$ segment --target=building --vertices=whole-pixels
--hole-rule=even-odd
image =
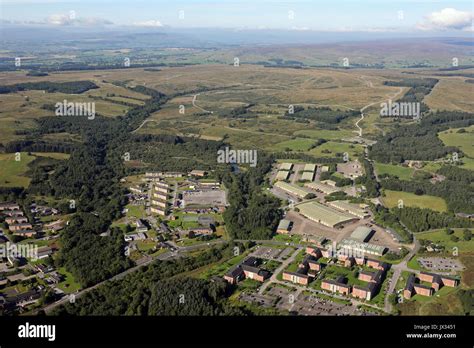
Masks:
[[[241,280],[246,278],[255,280],[260,282],[264,282],[270,275],[270,272],[267,271],[258,267],[258,260],[253,256],[247,258],[241,263],[237,265],[232,268],[224,275],[224,279],[231,284],[237,284]]]
[[[30,238],[36,236],[37,232],[33,230],[20,230],[18,231],[14,231],[13,233],[14,235],[26,238]]]
[[[303,173],[300,179],[302,181],[313,181],[314,179],[314,172],[303,172]]]
[[[145,225],[141,219],[138,219],[136,222],[136,232],[143,233],[144,233],[148,231],[148,227]]]
[[[291,171],[293,167],[293,164],[291,163],[282,163],[279,168],[280,170]]]
[[[328,180],[330,179],[326,180],[324,180],[320,182],[326,185],[328,185],[332,187],[336,187],[336,182],[332,180]]]
[[[347,201],[334,201],[327,203],[330,205],[335,208],[351,214],[356,216],[361,219],[364,219],[370,216],[370,214],[367,209],[364,209],[354,204],[352,204]]]
[[[188,174],[191,176],[199,177],[203,177],[207,175],[207,172],[203,170],[193,170]]]
[[[328,291],[345,295],[348,295],[351,291],[351,286],[346,284],[346,280],[343,276],[339,277],[335,280],[330,280],[326,279],[322,280],[321,284],[321,288]]]
[[[29,230],[33,228],[33,226],[29,223],[15,223],[17,224],[13,224],[9,225],[9,230],[13,232],[24,230]]]
[[[37,253],[37,258],[40,259],[46,258],[53,254],[53,248],[46,246],[44,247],[42,247],[38,248]]]
[[[287,180],[290,174],[290,172],[288,171],[281,170],[279,171],[278,171],[276,176],[275,179],[281,181]]]
[[[303,273],[294,272],[284,271],[282,275],[282,279],[288,281],[292,282],[297,284],[306,286],[309,282],[309,276]]]
[[[157,207],[152,206],[151,208],[150,206],[150,211],[155,214],[159,215],[164,216],[166,215],[166,211],[164,209]]]
[[[381,256],[385,253],[387,249],[386,247],[373,244],[365,243],[350,239],[343,239],[339,244],[340,249],[346,249],[346,253],[350,253],[353,257],[362,257],[366,255],[372,255]]]
[[[372,236],[374,231],[370,228],[363,226],[358,226],[351,234],[349,238],[356,241],[361,242],[368,242]]]
[[[337,210],[331,207],[329,207],[318,202],[312,201],[313,202],[304,203],[297,206],[301,214],[311,220],[319,223],[323,225],[328,227],[335,228],[339,227],[347,223],[353,222],[357,220],[354,216]]]
[[[283,181],[277,181],[274,185],[274,187],[276,187],[286,192],[296,196],[300,198],[304,198],[307,194],[311,193],[310,191],[306,189],[299,186],[287,183]]]
[[[376,293],[378,287],[376,283],[370,283],[364,286],[354,285],[352,288],[352,296],[362,299],[370,301],[372,299]]]
[[[303,171],[306,172],[310,172],[314,173],[316,170],[316,164],[305,164]]]
[[[287,234],[290,232],[292,225],[292,221],[285,219],[280,220],[280,221],[276,232],[280,234]]]
[[[5,218],[5,222],[9,225],[14,224],[26,223],[28,222],[28,218],[24,216],[11,216],[13,217],[9,217]]]
[[[242,267],[239,264],[230,269],[224,276],[224,278],[228,283],[232,284],[236,284],[241,280],[243,279],[244,275]]]
[[[455,287],[459,285],[459,279],[452,277],[444,275],[425,272],[420,272],[418,276],[421,282],[422,281],[432,283],[433,287],[437,287],[438,289],[442,286]]]
[[[63,220],[57,220],[43,225],[43,230],[48,231],[54,232],[62,230],[66,224],[67,223]]]
[[[197,227],[189,229],[188,232],[189,234],[190,232],[194,233],[195,236],[200,235],[210,235],[214,232],[213,231],[210,227],[204,227],[200,226],[202,227]]]
[[[16,203],[10,202],[3,202],[5,203],[0,203],[0,211],[18,210],[20,210],[20,206]]]
[[[339,189],[332,186],[327,185],[322,183],[316,182],[305,183],[305,187],[307,187],[318,192],[320,192],[327,195],[330,194],[341,191]]]

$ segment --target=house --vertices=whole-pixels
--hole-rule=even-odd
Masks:
[[[20,231],[15,231],[14,230],[13,235],[20,236],[26,238],[30,238],[36,236],[37,232],[33,230],[18,230]]]
[[[29,223],[17,223],[9,225],[9,230],[13,232],[23,230],[28,230],[33,228],[33,226]]]
[[[0,203],[0,211],[4,211],[19,210],[20,208],[20,207],[17,203],[9,202],[3,202],[5,203]]]
[[[46,246],[38,248],[37,253],[37,259],[41,259],[46,258],[53,254],[53,248]]]
[[[20,210],[5,210],[1,212],[3,213],[1,214],[8,216],[24,216],[24,213]]]
[[[404,298],[409,299],[415,294],[418,294],[424,296],[431,296],[443,286],[455,287],[459,284],[459,280],[453,277],[431,273],[424,272],[420,272],[416,277],[413,273],[408,277],[406,285],[404,289],[403,294]],[[426,284],[421,284],[420,282],[424,282]]]
[[[44,223],[43,230],[48,231],[54,232],[62,230],[66,224],[64,220],[57,220],[52,222],[45,224]]]
[[[211,235],[214,231],[209,227],[194,227],[196,228],[191,228],[188,230],[188,234],[189,232],[193,232],[195,236],[196,235]]]
[[[12,216],[14,217],[9,217],[5,218],[5,222],[9,225],[13,224],[28,223],[28,218],[24,216]]]

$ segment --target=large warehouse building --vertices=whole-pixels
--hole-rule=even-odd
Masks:
[[[374,231],[370,228],[363,226],[359,226],[354,230],[350,236],[350,239],[360,242],[368,242],[373,234]]]
[[[382,256],[387,249],[386,247],[367,243],[359,242],[354,240],[348,239],[343,239],[339,244],[340,249],[345,249],[349,252],[354,256],[360,257],[360,255],[371,255]]]
[[[337,210],[331,207],[326,206],[320,203],[312,201],[314,202],[303,203],[303,204],[297,206],[301,214],[311,220],[319,223],[323,225],[328,227],[335,228],[340,226],[346,223],[352,222],[358,220],[358,219],[351,215]]]
[[[290,172],[289,171],[281,170],[279,171],[278,171],[276,176],[276,180],[287,180],[290,174]]]
[[[280,166],[280,170],[290,171],[293,167],[293,164],[291,163],[282,163]]]
[[[321,192],[325,194],[331,194],[340,191],[339,189],[334,187],[317,182],[313,182],[305,184],[305,186],[316,191]]]
[[[304,188],[284,182],[285,181],[279,181],[274,184],[274,187],[276,187],[291,194],[295,195],[301,198],[304,198],[310,191]]]
[[[356,216],[362,219],[369,217],[370,215],[367,209],[363,209],[359,206],[354,204],[348,203],[348,201],[334,201],[328,203],[333,207]]]

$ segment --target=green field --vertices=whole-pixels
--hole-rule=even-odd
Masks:
[[[342,142],[329,141],[315,148],[310,150],[309,153],[310,154],[317,157],[334,157],[338,154],[348,153],[351,159],[360,156],[363,152],[363,148],[359,145]]]
[[[300,138],[296,138],[298,139],[294,139],[281,142],[272,146],[273,151],[286,151],[287,147],[293,151],[306,151],[310,149],[311,147],[315,142],[314,140],[310,139]]]
[[[9,187],[28,187],[30,182],[30,178],[26,177],[25,174],[28,170],[28,164],[34,160],[36,156],[29,155],[25,152],[21,152],[18,162],[16,159],[16,155],[13,153],[4,154],[0,154],[0,163],[1,167],[0,176],[0,186]]]
[[[442,198],[433,196],[425,195],[419,196],[412,193],[388,190],[384,190],[385,195],[382,199],[385,206],[391,208],[398,206],[399,200],[402,200],[404,205],[410,207],[428,208],[436,211],[443,212],[447,211],[447,207],[446,202]]]
[[[406,167],[404,167],[396,165],[386,164],[375,162],[375,168],[377,175],[389,174],[397,177],[402,180],[408,180],[412,179],[414,169]]]
[[[471,126],[463,129],[467,132],[463,133],[457,133],[459,129],[451,129],[438,133],[438,137],[442,140],[445,145],[458,147],[461,151],[469,157],[474,159],[474,144],[473,140],[474,136],[474,126]]]

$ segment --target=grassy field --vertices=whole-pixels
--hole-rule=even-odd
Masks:
[[[408,180],[412,179],[414,169],[397,165],[387,164],[375,162],[375,168],[377,175],[389,174],[397,177],[402,180]]]
[[[417,239],[422,240],[429,240],[437,244],[445,246],[446,250],[450,252],[452,251],[454,247],[457,247],[460,253],[467,252],[474,252],[474,237],[469,241],[465,241],[463,238],[463,228],[455,228],[453,234],[449,235],[443,230],[435,230],[427,232],[417,233],[416,235]],[[451,236],[455,236],[459,238],[459,241],[455,242],[451,240]],[[474,228],[469,230],[474,233]]]
[[[360,156],[363,152],[363,148],[361,145],[357,145],[343,142],[329,141],[309,151],[309,154],[313,155],[317,157],[334,157],[338,154],[348,153],[350,159]]]
[[[382,200],[385,206],[392,208],[398,206],[399,200],[402,200],[404,205],[410,207],[428,208],[436,211],[443,212],[447,211],[447,207],[446,202],[442,198],[433,196],[425,195],[419,196],[412,193],[388,190],[384,190],[384,196]]]
[[[470,158],[474,158],[474,143],[473,139],[474,135],[474,126],[471,126],[463,129],[467,132],[463,133],[458,133],[459,128],[457,129],[451,129],[438,133],[438,137],[442,140],[445,145],[458,147],[465,154]]]
[[[311,147],[315,142],[314,140],[302,138],[296,138],[298,139],[294,139],[281,142],[273,146],[274,151],[286,151],[287,147],[293,151],[306,151],[310,149]]]
[[[19,158],[18,156],[19,161],[15,160],[17,159],[16,154],[12,153],[4,154],[0,154],[0,163],[1,167],[0,176],[0,186],[9,187],[28,187],[30,182],[30,178],[26,177],[25,174],[29,169],[28,164],[33,161],[36,157],[28,154],[22,151]]]

